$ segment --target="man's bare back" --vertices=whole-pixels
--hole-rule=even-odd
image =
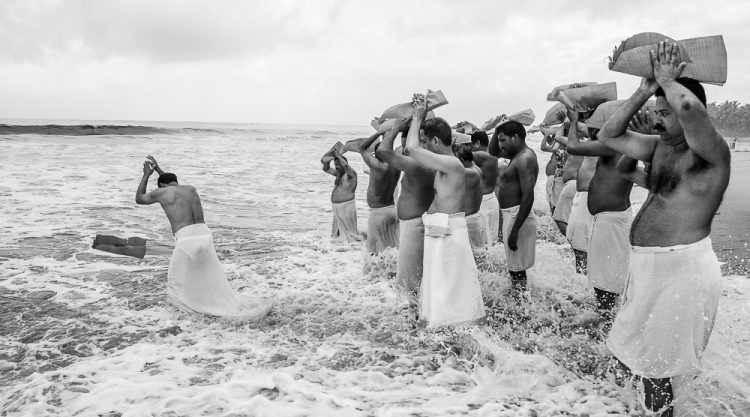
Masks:
[[[153,157],[149,156],[150,161],[144,162],[143,176],[136,193],[135,203],[149,205],[158,202],[162,207],[171,225],[173,234],[185,226],[200,223],[205,223],[201,201],[194,186],[179,185],[174,174],[165,174],[173,176],[160,183],[158,188],[146,194],[146,189],[149,177],[155,169],[161,174],[160,181],[162,181],[165,176]]]

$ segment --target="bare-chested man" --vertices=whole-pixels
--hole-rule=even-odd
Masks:
[[[394,193],[400,177],[400,172],[377,155],[377,150],[380,145],[374,142],[381,136],[379,132],[360,142],[358,149],[365,163],[370,169],[370,177],[367,192],[367,202],[370,209],[368,221],[367,247],[370,253],[378,253],[389,247],[398,247],[399,231],[399,225],[394,198]]]
[[[540,148],[542,152],[549,152],[551,155],[549,160],[545,167],[545,174],[547,177],[545,188],[547,200],[550,208],[550,213],[553,214],[563,184],[561,174],[563,169],[560,169],[560,176],[556,178],[558,164],[560,163],[560,150],[562,145],[554,140],[555,133],[547,130],[542,130],[543,138]],[[558,187],[556,191],[556,186]]]
[[[572,126],[578,126],[577,122],[571,125],[567,137],[556,137],[555,139],[566,146],[566,150],[569,155],[568,159],[563,169],[563,179],[565,183],[558,204],[560,212],[555,214],[554,218],[558,223],[558,227],[565,230],[565,236],[571,244],[575,257],[576,273],[586,274],[587,247],[588,237],[593,219],[587,208],[587,201],[588,186],[596,167],[596,158],[577,155],[567,151],[567,144],[570,137],[577,137],[582,133]],[[564,223],[562,219],[566,212],[568,220]],[[574,174],[575,180],[569,179]]]
[[[587,273],[590,286],[594,288],[599,314],[602,319],[610,320],[618,297],[624,290],[628,272],[630,251],[628,237],[633,216],[631,209],[630,194],[634,183],[620,175],[617,166],[621,154],[609,148],[597,139],[597,133],[602,126],[589,118],[587,125],[591,141],[581,142],[575,134],[569,135],[567,146],[569,154],[587,157],[598,157],[594,173],[589,183],[586,210],[593,216],[587,255]],[[573,124],[578,122],[578,112],[569,110],[567,115]],[[597,111],[605,112],[610,103],[603,103]]]
[[[357,185],[357,176],[356,172],[348,163],[347,159],[340,153],[338,149],[333,149],[331,152],[323,156],[321,160],[323,171],[331,175],[336,177],[334,188],[331,195],[331,200],[333,207],[332,237],[339,238],[349,241],[358,241],[362,239],[357,227],[357,218],[355,198],[355,193]],[[335,168],[330,167],[330,161],[333,161]]]
[[[625,300],[615,319],[607,344],[612,354],[635,374],[643,377],[646,394],[646,405],[652,410],[662,410],[663,415],[671,416],[673,395],[671,376],[696,374],[700,369],[700,359],[711,333],[719,300],[721,272],[710,238],[711,224],[728,184],[730,173],[730,152],[725,141],[713,126],[706,109],[705,91],[697,81],[679,77],[684,67],[676,44],[662,41],[651,55],[655,79],[643,79],[639,88],[609,119],[599,133],[598,138],[609,147],[632,158],[651,163],[648,181],[649,196],[633,222],[630,235],[631,256],[629,277],[625,292]],[[660,136],[645,135],[625,130],[630,120],[652,94],[656,95],[654,127]]]
[[[158,202],[162,207],[171,225],[175,238],[175,248],[170,261],[168,275],[167,296],[170,303],[184,310],[241,321],[256,321],[266,316],[272,308],[272,303],[261,298],[247,296],[236,292],[230,286],[214,248],[211,230],[205,224],[201,201],[194,186],[178,184],[176,174],[163,172],[156,161],[152,156],[148,156],[149,160],[143,163],[143,176],[136,192],[135,200],[137,204],[150,205]],[[159,173],[158,188],[150,192],[146,192],[148,180],[155,169]]]
[[[464,209],[469,236],[472,249],[477,250],[486,248],[489,241],[487,219],[480,211],[480,207],[483,202],[483,171],[474,163],[474,154],[472,151],[472,143],[456,140],[453,146],[454,153],[465,168],[465,205]]]
[[[495,191],[499,175],[498,158],[491,155],[486,151],[490,142],[486,132],[482,131],[474,131],[471,136],[471,142],[474,148],[473,154],[474,162],[481,170],[482,174],[483,194],[480,212],[485,218],[489,228],[488,235],[488,243],[492,243],[497,242],[499,234],[500,222],[500,210],[499,205]]]
[[[503,218],[503,236],[507,262],[513,289],[517,291],[526,291],[526,270],[534,265],[535,257],[536,231],[536,219],[532,209],[534,200],[534,190],[538,173],[537,155],[525,144],[526,131],[523,125],[515,121],[508,121],[497,127],[489,144],[489,152],[492,156],[510,158],[510,163],[501,173],[499,180],[499,202]]]
[[[434,171],[421,165],[404,155],[406,134],[410,122],[409,118],[397,121],[391,130],[385,134],[376,154],[392,167],[403,172],[401,183],[401,189],[396,207],[399,221],[399,255],[396,281],[398,289],[406,293],[409,298],[413,309],[416,309],[417,296],[421,284],[423,271],[424,231],[422,216],[431,205],[434,197],[434,191],[433,184],[435,175]],[[394,139],[402,133],[402,147],[394,151]]]
[[[425,121],[426,103],[424,95],[416,94],[413,101],[414,111],[406,143],[407,158],[416,164],[435,172],[434,186],[435,196],[428,213],[422,215],[425,228],[424,259],[424,276],[421,289],[420,318],[427,321],[428,328],[473,322],[485,316],[477,269],[470,244],[464,212],[465,202],[465,167],[454,155],[452,148],[452,134],[449,123],[437,117]]]
[[[555,210],[553,214],[553,218],[563,236],[567,235],[567,228],[572,206],[574,196],[577,191],[576,184],[576,178],[580,167],[583,161],[583,157],[569,155],[566,150],[563,158],[564,160],[561,175],[561,179],[563,183],[558,199],[555,205]],[[562,125],[553,138],[565,148],[569,131],[569,127]]]

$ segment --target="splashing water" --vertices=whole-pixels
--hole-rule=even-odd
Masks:
[[[316,158],[334,142],[368,134],[364,128],[259,126],[250,129],[212,130],[139,136],[62,136],[8,135],[0,137],[0,193],[5,201],[0,229],[0,410],[3,415],[197,415],[352,416],[449,415],[536,416],[569,415],[629,415],[642,413],[641,399],[633,382],[619,387],[609,369],[609,356],[603,344],[605,328],[575,325],[595,309],[586,278],[574,273],[572,252],[545,211],[544,180],[538,181],[535,208],[541,220],[536,265],[529,272],[529,296],[519,301],[508,296],[509,281],[501,244],[477,255],[488,320],[480,326],[425,333],[415,322],[393,285],[397,255],[394,249],[372,258],[359,246],[330,241],[330,178],[321,172]],[[168,257],[148,255],[143,261],[90,250],[95,233],[145,237],[169,245],[173,237],[159,206],[136,206],[133,201],[145,154],[154,154],[164,169],[176,173],[180,182],[196,186],[203,200],[207,223],[213,229],[216,247],[232,286],[239,291],[275,298],[276,305],[270,317],[258,324],[234,324],[178,311],[166,304],[165,291]],[[716,327],[703,360],[704,374],[676,382],[682,415],[750,415],[750,366],[747,362],[750,333],[747,302],[750,285],[744,276],[725,276]],[[360,175],[357,199],[361,230],[366,220],[366,175]],[[353,156],[352,165],[362,173],[362,162]]]

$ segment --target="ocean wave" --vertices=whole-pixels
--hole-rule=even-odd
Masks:
[[[49,135],[72,136],[105,135],[147,135],[154,134],[173,133],[175,129],[170,129],[148,126],[118,125],[93,125],[89,124],[75,125],[58,125],[54,124],[40,125],[14,125],[0,124],[0,135],[23,134]]]

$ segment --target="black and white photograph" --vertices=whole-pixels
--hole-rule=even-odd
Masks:
[[[750,70],[750,3],[738,0],[630,1],[288,0],[0,0],[0,416],[180,417],[355,417],[750,416]]]

